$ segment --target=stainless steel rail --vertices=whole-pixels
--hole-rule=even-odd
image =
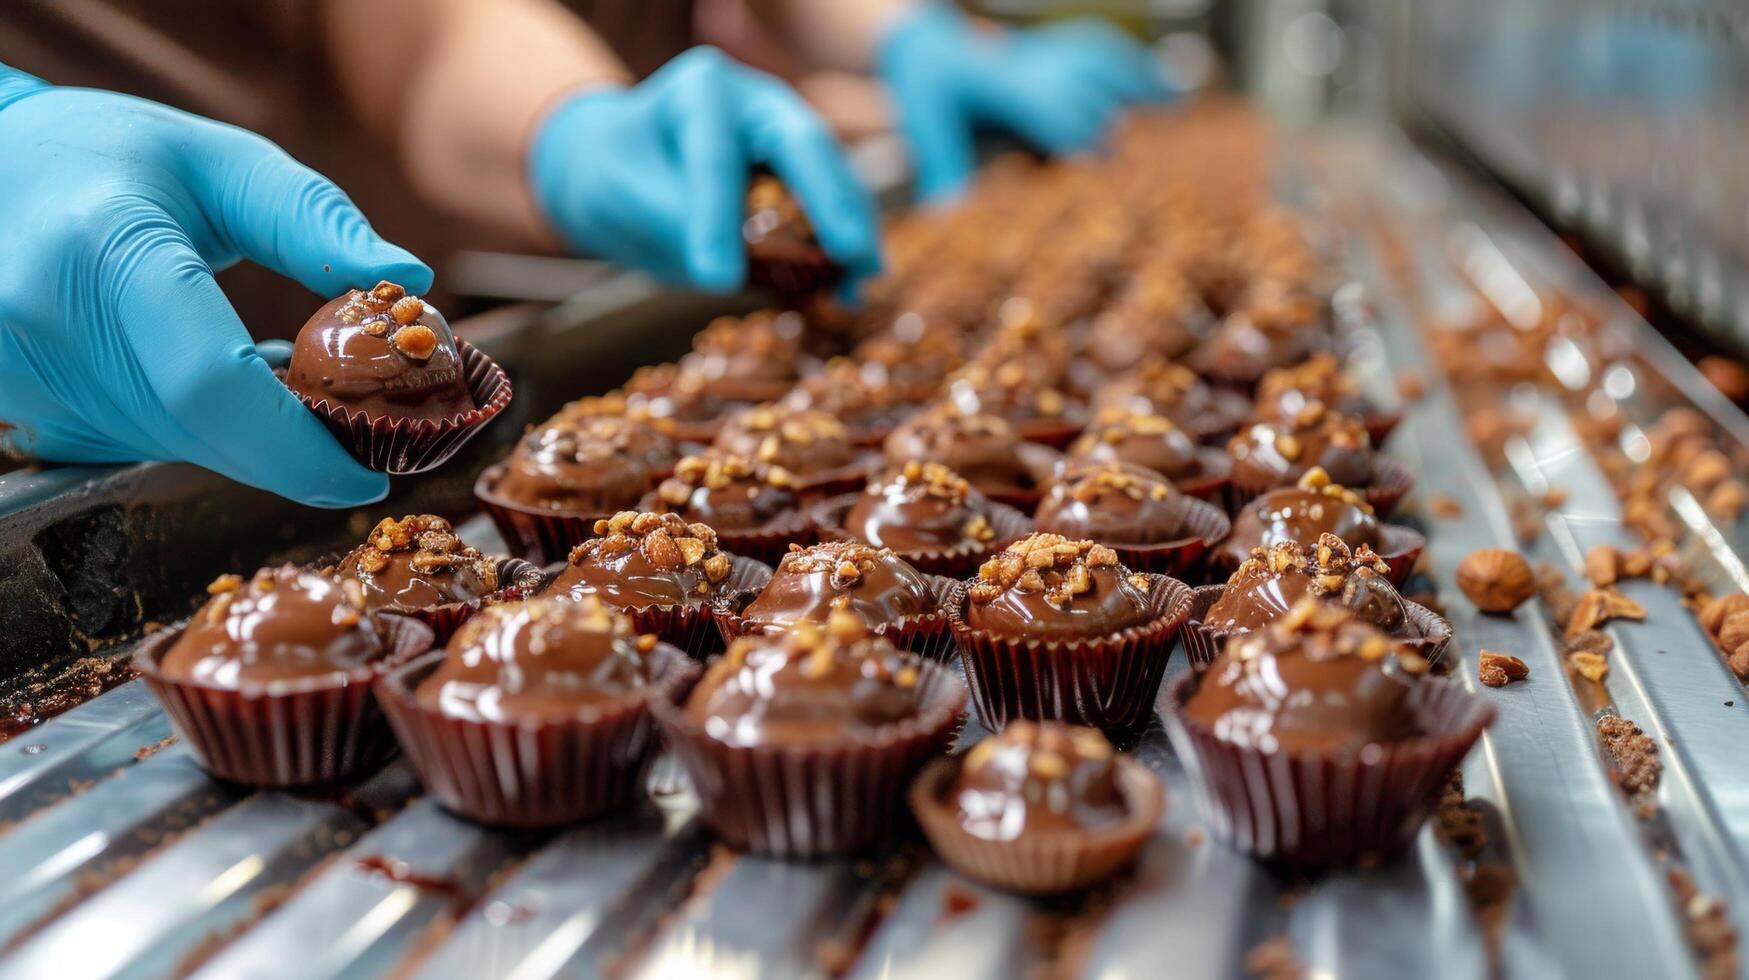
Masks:
[[[1015,977],[1057,955],[1037,925],[1043,915],[1077,937],[1080,973],[1102,977],[1235,975],[1255,945],[1285,934],[1309,969],[1344,978],[1486,975],[1491,955],[1464,892],[1460,857],[1428,827],[1407,856],[1384,867],[1288,880],[1206,838],[1179,765],[1156,725],[1135,751],[1168,782],[1168,814],[1135,874],[1093,909],[991,893],[910,850],[839,862],[794,865],[728,854],[709,840],[684,779],[660,770],[652,808],[554,835],[500,833],[470,826],[422,799],[401,763],[341,798],[232,790],[206,779],[177,744],[144,756],[169,730],[138,682],[117,689],[0,747],[0,818],[16,822],[0,838],[0,876],[10,900],[0,907],[0,976],[159,976],[195,967],[202,976],[356,977],[404,969],[419,977],[690,976]],[[1507,976],[1693,976],[1697,971],[1655,855],[1598,758],[1592,718],[1564,677],[1561,652],[1535,603],[1511,617],[1482,616],[1449,587],[1441,593],[1457,631],[1458,676],[1471,684],[1480,647],[1510,650],[1531,663],[1531,680],[1492,692],[1501,716],[1464,769],[1468,795],[1492,815],[1491,856],[1511,866],[1519,885],[1500,937],[1499,964]],[[1741,930],[1749,904],[1749,776],[1737,762],[1749,723],[1749,701],[1668,597],[1650,587],[1632,592],[1654,610],[1649,623],[1619,627],[1610,689],[1620,709],[1669,745],[1660,799],[1682,857],[1704,889],[1724,898]],[[1461,503],[1461,517],[1427,521],[1429,572],[1444,584],[1469,550],[1513,540],[1503,489],[1509,481],[1566,486],[1570,502],[1550,519],[1552,553],[1576,570],[1580,547],[1620,533],[1609,490],[1553,412],[1516,452],[1521,466],[1495,475],[1468,446],[1452,393],[1437,379],[1408,412],[1390,447],[1431,487]],[[1522,248],[1551,249],[1493,202],[1394,143],[1350,136],[1369,166],[1321,166],[1307,157],[1290,177],[1338,196],[1370,196],[1410,234],[1426,293],[1455,304],[1468,294],[1452,252],[1455,221],[1472,221],[1517,269]],[[1407,303],[1364,238],[1347,242],[1352,266],[1380,314],[1349,311],[1358,362],[1380,380],[1405,367],[1436,379]],[[1432,180],[1444,189],[1433,204],[1411,190]],[[490,541],[490,528],[478,521],[464,533]]]

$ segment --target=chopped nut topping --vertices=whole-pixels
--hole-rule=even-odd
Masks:
[[[1064,478],[1069,496],[1078,502],[1094,505],[1110,494],[1120,494],[1134,501],[1146,499],[1165,500],[1175,492],[1171,484],[1161,479],[1145,477],[1135,469],[1117,461],[1104,461],[1095,463],[1078,463]]]
[[[424,360],[435,350],[437,338],[433,330],[416,322],[429,309],[418,297],[408,295],[404,287],[388,281],[381,281],[369,291],[351,290],[336,313],[342,323],[360,325],[362,333],[371,336],[384,336],[394,332],[393,342],[398,349],[417,360]],[[414,332],[403,341],[403,335],[416,328]]]
[[[1366,545],[1351,549],[1337,536],[1325,532],[1310,551],[1291,540],[1277,542],[1267,548],[1253,548],[1250,556],[1230,577],[1229,582],[1236,582],[1262,574],[1282,575],[1293,570],[1312,577],[1312,591],[1317,594],[1339,593],[1350,576],[1388,576],[1389,566]]]
[[[1355,657],[1371,662],[1383,662],[1389,657],[1402,672],[1417,676],[1424,674],[1432,667],[1427,660],[1408,645],[1387,635],[1359,618],[1348,608],[1308,597],[1300,600],[1268,628],[1236,637],[1226,648],[1234,659],[1248,660],[1274,653],[1286,647],[1294,649],[1315,660]]]
[[[755,461],[734,453],[713,449],[700,454],[683,457],[676,465],[673,476],[658,489],[663,499],[678,504],[688,501],[692,489],[701,487],[713,490],[722,490],[738,483],[761,483],[777,489],[792,489],[795,485],[794,477],[783,467]]]
[[[807,547],[792,543],[787,554],[780,560],[779,571],[800,574],[830,573],[830,584],[834,589],[843,590],[854,588],[865,578],[873,574],[880,563],[889,560],[894,553],[890,549],[876,548],[857,542],[826,542]]]
[[[1565,635],[1571,637],[1595,628],[1611,619],[1645,620],[1646,610],[1636,602],[1611,589],[1595,589],[1583,594],[1566,626]]]
[[[1298,482],[1299,489],[1320,493],[1324,495],[1362,509],[1367,513],[1373,513],[1373,508],[1362,494],[1330,481],[1328,474],[1321,466],[1313,466],[1304,473]]]
[[[214,579],[206,588],[209,595],[217,595],[234,592],[242,588],[244,581],[241,576],[234,574],[223,574]]]
[[[1527,664],[1521,659],[1511,655],[1485,649],[1480,651],[1479,679],[1483,684],[1493,687],[1501,687],[1511,682],[1527,678],[1530,672]]]
[[[696,568],[705,576],[699,587],[704,591],[727,578],[732,566],[729,556],[718,550],[716,532],[707,525],[687,522],[674,514],[628,511],[622,511],[609,518],[597,520],[593,528],[594,537],[573,549],[568,560],[572,565],[580,565],[589,560],[622,554],[637,549],[653,566],[669,571]]]
[[[788,628],[782,635],[780,653],[787,662],[796,663],[802,676],[810,680],[823,680],[843,671],[858,678],[909,689],[916,688],[922,678],[922,671],[913,655],[896,650],[886,639],[870,632],[860,617],[849,611],[839,610],[831,613],[825,622],[801,621]],[[738,670],[755,650],[768,649],[774,638],[767,636],[749,636],[736,639],[713,670]]]
[[[1123,569],[1114,550],[1090,541],[1073,541],[1058,534],[1036,533],[1010,545],[979,568],[978,580],[968,587],[967,595],[974,602],[989,602],[1009,589],[1025,593],[1043,593],[1047,602],[1060,608],[1069,605],[1075,597],[1091,590],[1094,569],[1106,568]]]
[[[395,332],[391,340],[397,350],[414,360],[423,361],[430,358],[438,346],[438,337],[430,327],[420,323],[414,323]]]
[[[1569,654],[1567,660],[1570,667],[1583,677],[1593,682],[1601,682],[1608,673],[1608,659],[1600,654],[1582,651]]]

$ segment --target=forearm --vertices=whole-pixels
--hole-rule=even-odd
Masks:
[[[452,213],[543,244],[554,240],[527,184],[526,149],[538,122],[565,94],[585,87],[629,82],[627,70],[581,20],[550,0],[373,0],[368,5],[329,0],[323,24],[340,84],[349,103],[374,133],[394,146],[404,162],[406,177],[423,196]]]
[[[764,26],[801,55],[813,67],[867,73],[873,71],[877,44],[889,27],[911,10],[933,0],[745,0]]]

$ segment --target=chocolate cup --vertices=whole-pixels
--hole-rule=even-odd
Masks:
[[[807,546],[815,540],[814,514],[809,508],[798,505],[796,509],[786,512],[758,528],[724,529],[711,525],[716,532],[719,544],[722,550],[773,566],[786,554],[791,543]],[[669,512],[668,505],[653,491],[636,504],[639,511]]]
[[[753,246],[748,249],[747,276],[749,284],[785,298],[805,297],[830,288],[843,279],[846,270],[834,262],[819,245],[799,245],[793,248],[771,249]]]
[[[1459,765],[1496,714],[1492,703],[1456,683],[1428,676],[1416,686],[1417,705],[1430,734],[1353,753],[1267,751],[1234,745],[1187,716],[1183,708],[1201,678],[1194,672],[1180,679],[1169,691],[1165,727],[1215,833],[1241,851],[1266,860],[1301,866],[1341,865],[1398,852],[1409,846]]]
[[[288,388],[306,408],[316,415],[359,462],[371,469],[393,475],[409,475],[430,471],[448,460],[487,423],[501,413],[513,397],[513,388],[505,372],[493,359],[459,338],[456,343],[465,382],[476,408],[444,419],[382,416],[373,417],[324,398],[319,399]]]
[[[661,742],[650,708],[651,699],[667,696],[671,686],[694,681],[701,668],[678,649],[664,643],[653,650],[654,676],[651,687],[606,705],[580,710],[577,718],[549,721],[503,722],[459,718],[421,706],[414,698],[415,689],[444,661],[445,653],[436,650],[389,671],[375,682],[375,693],[400,744],[428,792],[445,808],[475,823],[512,828],[545,828],[594,819],[626,808],[643,795],[649,771]]]
[[[876,628],[873,632],[888,639],[893,645],[932,661],[946,661],[955,647],[946,610],[959,584],[958,580],[937,575],[925,575],[937,604],[938,612],[922,615],[908,616]],[[713,603],[712,616],[725,645],[757,631],[769,635],[781,634],[789,628],[785,625],[756,623],[743,617],[742,612],[763,589],[763,582],[759,587],[724,593]]]
[[[1388,578],[1392,585],[1400,587],[1410,576],[1427,543],[1426,538],[1418,531],[1402,525],[1384,524],[1380,526],[1379,546],[1374,551],[1389,567]],[[1236,570],[1240,562],[1234,555],[1218,548],[1211,552],[1210,567],[1226,577]],[[1301,542],[1309,546],[1316,542]]]
[[[510,500],[496,493],[494,488],[506,469],[503,464],[496,464],[485,469],[475,483],[474,495],[493,522],[513,554],[543,566],[565,559],[574,547],[593,536],[594,522],[636,505],[635,501],[627,503],[627,507],[609,508],[597,514],[583,514],[545,509]]]
[[[1008,841],[992,841],[967,832],[956,818],[955,807],[942,797],[964,760],[950,757],[933,761],[914,779],[908,794],[911,810],[929,843],[946,864],[963,875],[993,887],[1029,895],[1051,895],[1081,890],[1109,877],[1133,862],[1152,836],[1164,812],[1165,798],[1161,780],[1142,764],[1125,755],[1116,758],[1118,786],[1125,803],[1126,817],[1116,825],[1095,829],[1025,836]]]
[[[1375,456],[1373,482],[1365,487],[1356,487],[1380,519],[1388,518],[1401,499],[1415,484],[1414,474],[1402,464],[1382,454]],[[1293,485],[1294,481],[1288,480],[1259,484],[1233,479],[1226,496],[1229,513],[1236,516],[1244,506],[1268,491]]]
[[[1154,712],[1154,702],[1176,638],[1191,609],[1192,589],[1177,580],[1163,575],[1150,575],[1148,620],[1109,635],[1064,641],[1006,636],[968,626],[964,619],[965,583],[961,583],[946,608],[979,721],[991,732],[1001,731],[1011,719],[1056,720],[1097,727],[1112,735],[1128,735],[1143,727]]]
[[[924,573],[955,578],[972,574],[982,562],[1032,531],[1032,521],[1024,514],[1004,504],[986,499],[968,503],[986,518],[996,536],[988,542],[971,542],[925,550],[895,550],[898,555]],[[822,541],[861,541],[843,527],[845,514],[862,494],[852,493],[837,496],[818,503],[813,510],[815,528]]]
[[[678,604],[655,604],[643,606],[610,606],[630,617],[637,632],[657,635],[664,642],[681,650],[694,659],[701,660],[724,649],[720,631],[715,621],[716,601],[707,600],[696,605]],[[719,597],[746,593],[757,594],[771,578],[773,571],[770,566],[743,556],[731,554],[731,569]],[[536,594],[543,592],[564,566],[564,561],[547,567],[548,580]]]
[[[431,629],[416,619],[391,613],[372,614],[382,626],[389,651],[375,663],[324,676],[292,679],[257,688],[228,688],[164,676],[159,663],[188,623],[163,630],[142,642],[132,662],[169,716],[175,731],[190,747],[199,766],[219,779],[252,786],[277,787],[328,785],[374,770],[394,754],[396,745],[370,684],[382,673],[430,650],[434,639]]]
[[[1039,443],[1022,441],[1017,447],[1017,454],[1022,465],[1031,473],[1032,485],[1028,487],[1016,486],[978,486],[979,491],[991,499],[1026,513],[1032,512],[1043,497],[1045,490],[1055,479],[1056,470],[1064,458],[1060,451]]]
[[[1195,588],[1189,616],[1182,632],[1182,642],[1191,663],[1198,671],[1207,667],[1224,648],[1232,633],[1206,624],[1203,619],[1224,590],[1225,585],[1211,585]],[[1433,664],[1439,663],[1453,636],[1451,623],[1431,610],[1414,602],[1404,600],[1407,617],[1417,636],[1413,638],[1394,637]]]
[[[694,684],[679,683],[650,705],[670,748],[688,773],[700,803],[700,817],[723,841],[738,849],[781,858],[816,859],[861,852],[891,838],[898,826],[905,789],[919,769],[931,758],[946,752],[961,727],[966,696],[964,685],[946,665],[918,659],[922,709],[916,717],[882,727],[866,738],[850,735],[830,744],[775,743],[740,746],[721,742],[685,716],[682,707]]]

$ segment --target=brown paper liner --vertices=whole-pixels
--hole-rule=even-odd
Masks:
[[[1390,568],[1387,576],[1392,585],[1400,587],[1414,571],[1415,565],[1426,545],[1426,539],[1419,531],[1400,525],[1385,524],[1380,526],[1380,540],[1375,552]],[[1211,553],[1209,566],[1224,578],[1236,570],[1241,560],[1231,553],[1218,548]],[[1301,542],[1307,546],[1316,542]]]
[[[371,469],[394,475],[410,475],[428,471],[447,461],[488,422],[502,412],[512,399],[513,388],[506,374],[494,360],[459,338],[456,344],[465,381],[477,408],[442,420],[405,417],[368,417],[367,413],[293,390],[294,396],[315,414],[358,461]]]
[[[724,529],[713,526],[722,550],[774,566],[788,551],[789,544],[794,543],[806,546],[815,540],[814,514],[810,508],[798,506],[795,510],[789,511],[759,527],[744,529]],[[668,512],[671,508],[653,491],[636,504],[639,511]]]
[[[1195,672],[1180,679],[1169,692],[1166,728],[1216,834],[1244,852],[1266,860],[1305,866],[1338,865],[1395,853],[1410,844],[1459,765],[1496,714],[1492,703],[1455,683],[1426,677],[1414,690],[1428,735],[1351,754],[1269,751],[1234,745],[1190,718],[1181,710],[1201,678]]]
[[[1140,729],[1154,713],[1154,701],[1176,637],[1191,609],[1192,590],[1181,582],[1163,575],[1150,575],[1148,620],[1108,636],[1068,641],[1044,641],[1023,637],[1009,637],[968,627],[963,616],[967,600],[963,582],[948,604],[948,616],[977,713],[983,726],[993,732],[1002,730],[1011,719],[1056,720],[1097,727],[1110,734],[1125,735]]]
[[[618,510],[635,506],[635,501],[622,508],[609,508],[597,514],[568,513],[530,506],[498,495],[493,489],[505,470],[501,463],[485,469],[475,483],[474,495],[493,522],[512,554],[544,566],[567,557],[572,548],[593,536],[594,523],[598,520],[609,517]]]
[[[946,665],[919,659],[922,710],[916,718],[881,727],[868,738],[847,734],[842,741],[826,744],[775,743],[746,746],[730,745],[710,736],[681,710],[692,683],[675,684],[668,696],[651,703],[667,743],[689,775],[700,802],[700,817],[721,839],[738,849],[784,858],[813,859],[857,853],[893,837],[907,785],[926,761],[948,750],[962,723],[966,695],[964,685]]]
[[[1352,488],[1361,493],[1380,519],[1388,518],[1401,499],[1415,485],[1414,475],[1403,465],[1390,457],[1379,455],[1375,457],[1373,482],[1369,486]],[[1229,513],[1236,516],[1242,508],[1266,492],[1292,485],[1294,481],[1278,481],[1265,484],[1251,483],[1234,478],[1226,495]]]
[[[1090,414],[1085,406],[1077,402],[1069,402],[1064,407],[1064,412],[1058,418],[1045,418],[1014,422],[1014,430],[1024,440],[1062,451],[1080,435],[1088,423]]]
[[[755,246],[748,250],[747,277],[750,285],[770,291],[785,299],[800,299],[832,287],[844,278],[844,270],[817,245],[806,245],[785,250],[780,253]]]
[[[1244,424],[1252,416],[1254,408],[1250,400],[1241,393],[1226,389],[1215,389],[1211,392],[1213,403],[1211,410],[1176,424],[1201,445],[1223,449],[1226,443]]]
[[[942,797],[961,767],[960,759],[939,759],[929,763],[912,783],[908,796],[913,814],[932,847],[947,865],[970,878],[993,887],[1025,894],[1048,895],[1081,890],[1106,878],[1133,862],[1154,832],[1164,812],[1164,791],[1159,778],[1132,757],[1116,757],[1118,787],[1125,801],[1126,817],[1114,826],[1092,830],[1024,836],[1008,841],[993,841],[969,834],[958,822],[954,805]]]
[[[809,505],[826,498],[863,489],[871,473],[882,465],[882,455],[877,451],[865,450],[857,453],[853,461],[843,466],[807,475],[794,474],[797,488],[805,504]]]
[[[380,674],[431,649],[434,634],[423,622],[389,612],[374,615],[383,628],[389,652],[376,663],[333,675],[297,679],[272,685],[272,689],[231,689],[166,677],[159,670],[160,661],[184,630],[187,622],[160,632],[142,642],[132,661],[203,769],[218,778],[242,784],[269,787],[327,785],[371,771],[393,755],[396,745],[370,685]]]
[[[701,660],[723,649],[722,633],[715,621],[716,602],[708,601],[695,605],[613,606],[620,612],[629,615],[637,632],[657,635],[662,641],[681,650],[694,659]],[[719,597],[757,593],[769,581],[773,571],[771,567],[755,560],[731,554],[731,569]],[[562,561],[548,567],[548,586],[565,565]]]
[[[1016,450],[1022,464],[1031,472],[1032,486],[978,486],[979,491],[991,499],[1026,513],[1031,513],[1043,497],[1045,490],[1056,478],[1056,470],[1064,458],[1060,451],[1036,442],[1022,442]]]
[[[1373,410],[1362,414],[1361,420],[1369,435],[1371,441],[1375,447],[1382,445],[1399,423],[1402,417],[1401,412]]]
[[[1175,489],[1184,494],[1220,507],[1226,510],[1230,492],[1232,462],[1223,449],[1205,448],[1199,450],[1197,455],[1202,464],[1202,472],[1199,476],[1178,478],[1171,481]]]
[[[1211,585],[1195,588],[1188,619],[1182,632],[1182,643],[1192,665],[1200,670],[1208,666],[1224,648],[1231,633],[1205,624],[1204,617],[1221,595],[1224,585]],[[1434,664],[1440,661],[1453,635],[1451,623],[1431,610],[1414,602],[1404,600],[1408,620],[1416,637],[1411,639],[1396,637],[1398,641]]]
[[[1172,540],[1149,544],[1131,544],[1109,543],[1123,565],[1135,571],[1166,575],[1181,579],[1203,567],[1205,559],[1214,545],[1230,532],[1230,520],[1222,508],[1204,500],[1189,496],[1179,496],[1170,503],[1181,511]]]
[[[1032,531],[1032,522],[1026,515],[1006,505],[987,499],[968,501],[974,509],[983,514],[996,535],[989,542],[968,542],[956,546],[925,550],[896,550],[897,554],[924,573],[955,578],[972,574],[982,562]],[[816,505],[813,512],[816,531],[822,541],[841,541],[860,540],[843,527],[844,515],[862,494],[852,493],[830,498]]]
[[[701,668],[676,648],[659,644],[652,653],[655,677],[649,689],[569,720],[521,724],[457,718],[419,705],[413,696],[418,684],[442,663],[445,654],[434,651],[388,672],[375,682],[375,693],[399,742],[428,792],[449,810],[477,823],[511,828],[544,828],[593,819],[623,809],[644,794],[646,778],[661,742],[649,705],[651,699],[667,696],[670,686],[693,680]]]
[[[960,584],[958,580],[943,576],[926,574],[939,611],[931,614],[904,617],[895,622],[882,625],[873,631],[897,647],[933,661],[945,661],[950,657],[955,645],[945,611]],[[744,618],[741,613],[763,589],[757,588],[726,592],[713,604],[712,616],[725,645],[740,637],[754,633],[780,634],[788,627],[779,625],[755,623]]]

